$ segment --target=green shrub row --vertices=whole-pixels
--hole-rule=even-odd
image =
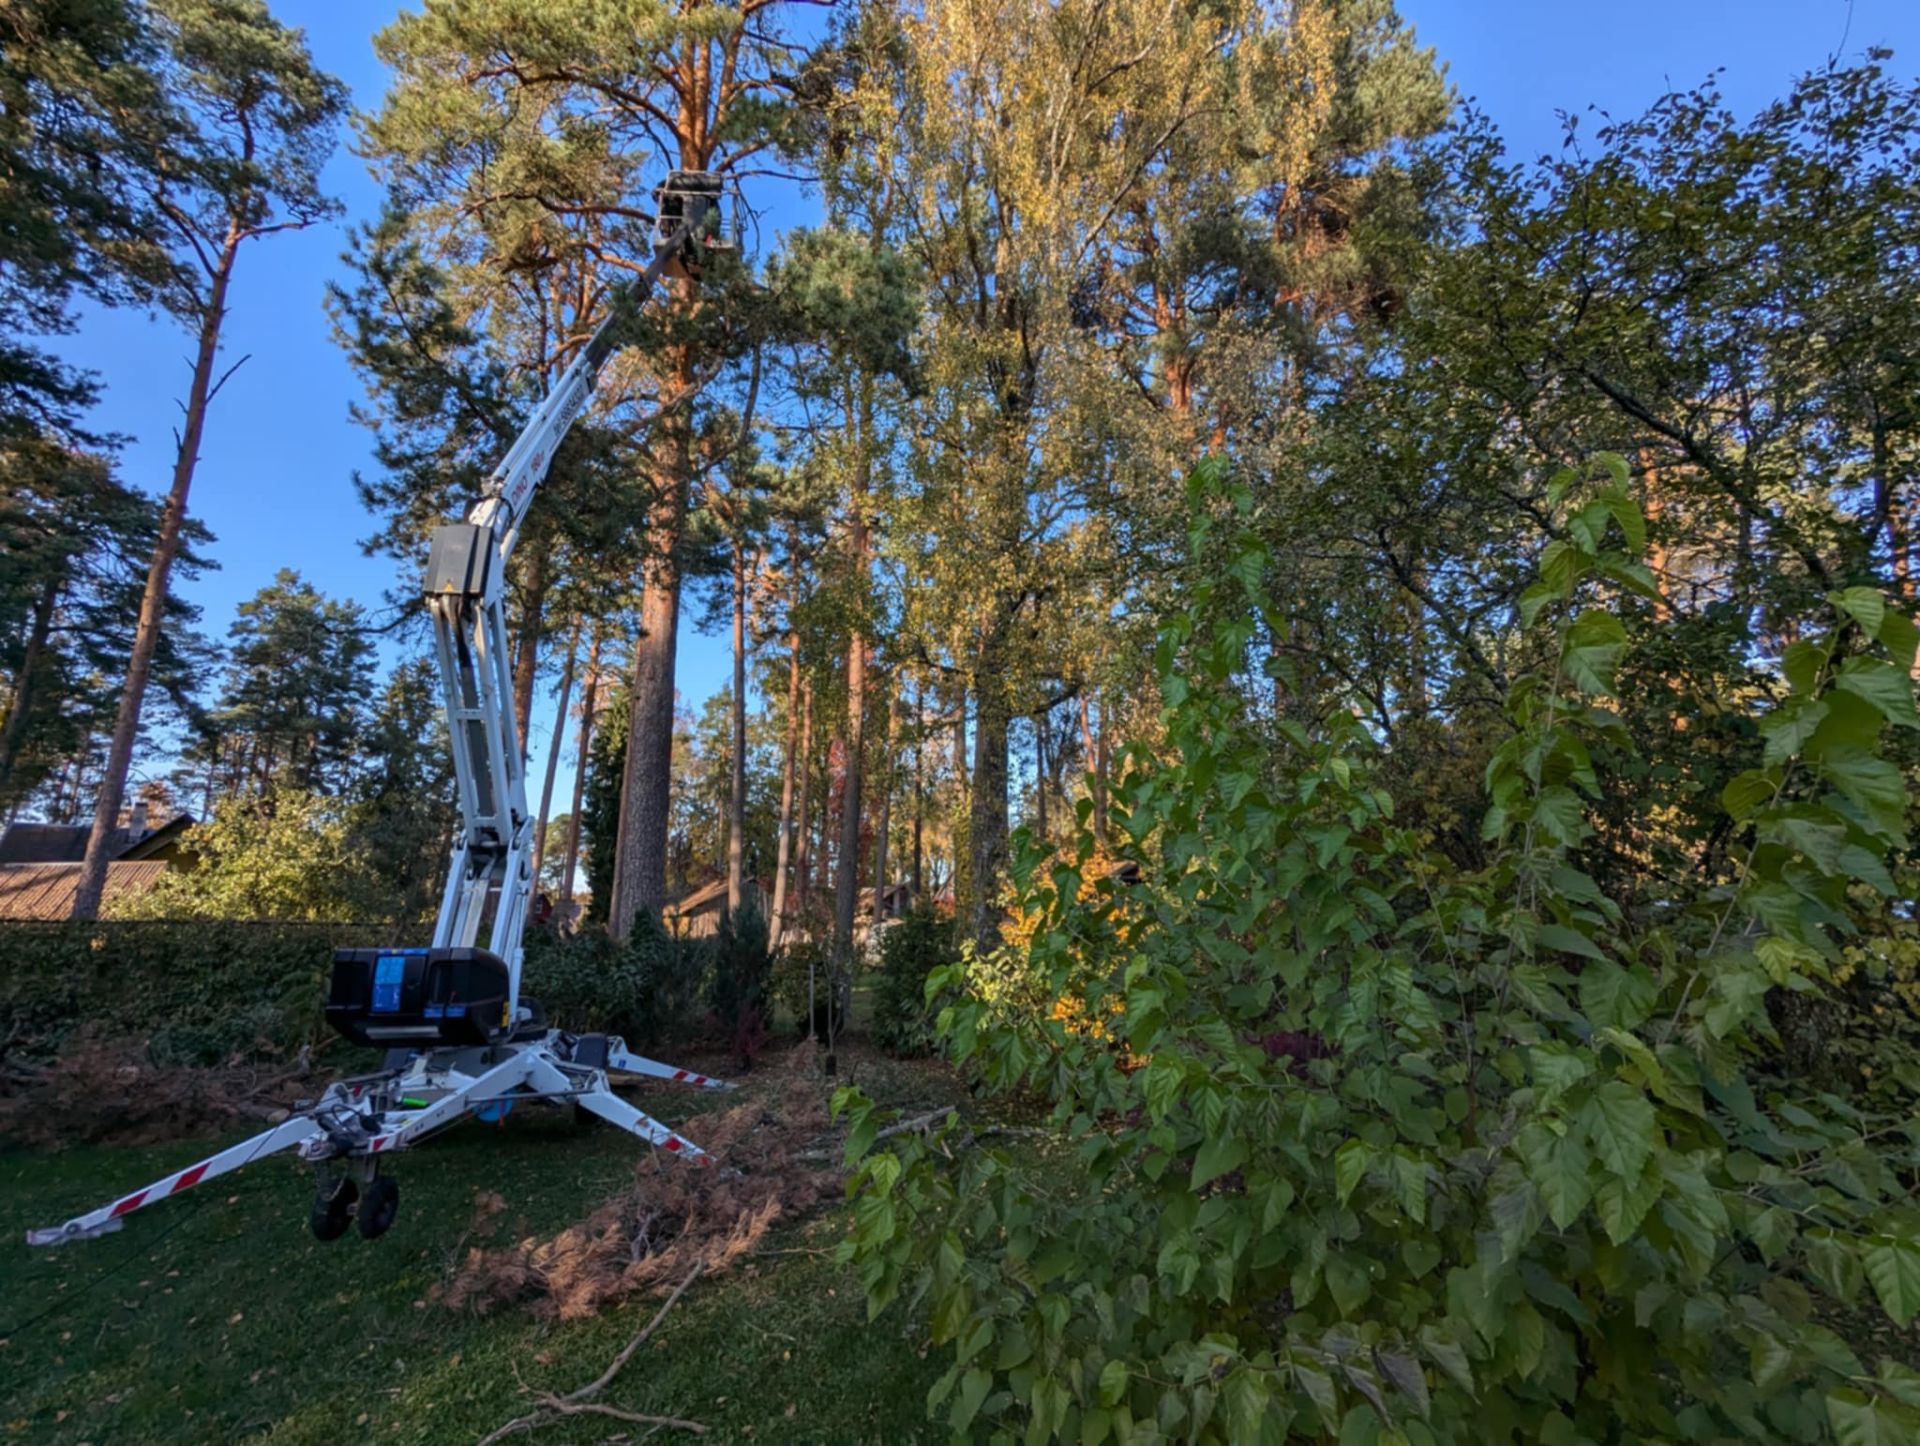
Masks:
[[[38,922],[0,925],[0,1058],[50,1059],[83,1030],[104,1038],[144,1040],[157,1064],[211,1065],[239,1059],[285,1056],[328,1038],[323,1007],[334,949],[420,942],[384,925],[137,920],[96,923]],[[622,946],[597,930],[566,940],[539,930],[527,937],[524,991],[566,1028],[620,1033],[636,1046],[718,1029],[744,1050],[764,1022],[765,926],[728,930],[725,939],[682,940],[668,936],[652,916],[643,916]]]
[[[325,1034],[321,1008],[336,947],[370,947],[395,942],[394,926],[142,920],[95,923],[25,922],[0,926],[0,1055],[48,1059],[84,1028],[107,1038],[146,1040],[157,1063],[209,1065],[235,1058],[290,1054]]]

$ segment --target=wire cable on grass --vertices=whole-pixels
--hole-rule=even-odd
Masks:
[[[0,1329],[0,1341],[9,1340],[67,1309],[88,1296],[99,1286],[120,1273],[139,1255],[152,1251],[203,1209],[208,1196],[196,1197],[191,1209],[183,1212],[154,1239],[126,1252],[121,1259],[71,1295],[63,1297],[40,1312],[6,1329]],[[234,1170],[242,1169],[254,1162],[271,1131],[261,1135],[253,1150]]]
[[[124,1253],[121,1259],[72,1294],[63,1296],[45,1309],[8,1328],[0,1328],[0,1340],[9,1340],[61,1313],[87,1297],[99,1286],[119,1274],[139,1256],[150,1252],[199,1212],[206,1202],[203,1197],[193,1203],[193,1209],[184,1212],[154,1239]]]

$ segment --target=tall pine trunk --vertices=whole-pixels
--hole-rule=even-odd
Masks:
[[[536,685],[539,650],[543,640],[544,610],[548,586],[548,562],[547,545],[541,541],[533,546],[518,588],[519,624],[512,675],[516,727],[522,760],[528,756],[531,714]]]
[[[873,913],[876,928],[885,915],[891,809],[894,786],[894,768],[900,723],[900,706],[897,688],[888,687],[888,722],[884,757],[878,772],[879,796],[877,812],[873,875]]]
[[[781,799],[778,820],[777,850],[769,931],[769,947],[776,950],[781,943],[788,897],[788,872],[792,854],[792,832],[797,748],[798,744],[800,677],[799,639],[797,630],[790,633],[789,675],[786,706],[786,726]]]
[[[912,826],[913,848],[910,881],[915,906],[924,903],[924,843],[926,710],[923,683],[916,677],[913,788],[914,808]]]
[[[1008,808],[1007,797],[1010,709],[997,631],[984,639],[977,659],[975,696],[976,716],[970,809],[968,814],[972,937],[982,950],[997,946],[1000,940],[999,886],[1008,855]]]
[[[1034,715],[1036,776],[1035,792],[1036,800],[1036,823],[1039,841],[1043,849],[1047,846],[1050,836],[1048,805],[1049,763],[1049,740],[1048,713],[1043,711]]]
[[[745,881],[746,719],[746,567],[744,546],[737,539],[733,547],[732,570],[732,683],[731,728],[732,736],[728,830],[727,906],[730,916],[737,917],[744,902]]]
[[[863,627],[857,623],[849,632],[847,662],[847,737],[835,914],[835,955],[838,962],[850,959],[858,904],[868,638]],[[849,553],[858,591],[864,601],[870,568],[866,511],[869,476],[873,395],[871,378],[862,377],[856,393],[850,381],[847,402],[847,417],[856,448],[849,493]]]
[[[572,794],[569,832],[561,882],[561,905],[572,903],[581,832],[581,814],[592,739],[595,725],[602,642],[601,634],[597,626],[593,631],[583,691],[581,719],[576,745],[577,759]]]
[[[809,813],[812,794],[813,756],[812,680],[803,678],[801,685],[801,729],[798,759],[799,765],[797,812],[795,832],[794,889],[797,915],[803,922],[807,920],[810,891],[811,836],[809,829]]]
[[[552,797],[564,735],[577,660],[577,652],[582,620],[576,615],[572,623],[559,691],[555,722],[551,735],[542,791],[535,829],[534,846],[531,857],[531,875],[535,892],[539,893],[541,869],[546,855],[547,835]]]
[[[656,450],[655,482],[658,499],[650,535],[655,554],[643,585],[639,636],[634,645],[630,713],[609,923],[613,937],[625,940],[640,909],[659,909],[666,901],[677,632],[682,578],[680,551],[690,488],[692,441],[684,409],[663,418]],[[693,358],[686,347],[675,347],[669,369],[669,385],[675,396],[694,386]],[[692,281],[677,281],[679,308],[692,308]]]
[[[238,223],[230,225],[220,250],[209,270],[209,290],[201,312],[197,348],[171,485],[165,504],[140,606],[135,636],[72,910],[75,920],[97,919],[113,843],[125,797],[127,777],[168,597],[171,571],[179,551],[189,494],[197,465],[208,407],[218,387],[214,373],[232,275],[243,233]]]

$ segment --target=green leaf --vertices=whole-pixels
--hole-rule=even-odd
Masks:
[[[1425,1275],[1442,1260],[1442,1251],[1438,1245],[1424,1236],[1409,1235],[1401,1242],[1401,1258],[1410,1275],[1416,1279]]]
[[[1887,1393],[1908,1407],[1920,1408],[1920,1372],[1893,1360],[1884,1358],[1880,1361],[1877,1381]]]
[[[1887,610],[1886,598],[1879,590],[1867,587],[1856,586],[1828,594],[1828,601],[1854,619],[1869,638],[1878,638]]]
[[[1325,1269],[1325,1278],[1328,1290],[1335,1304],[1344,1315],[1352,1315],[1368,1300],[1373,1290],[1373,1280],[1368,1262],[1364,1258],[1335,1254],[1328,1259]]]
[[[1899,1422],[1876,1400],[1871,1400],[1853,1388],[1842,1388],[1830,1392],[1826,1398],[1828,1418],[1838,1446],[1911,1446],[1915,1438],[1912,1429]]]
[[[1211,1137],[1203,1141],[1196,1154],[1190,1182],[1193,1189],[1198,1190],[1219,1177],[1239,1168],[1247,1158],[1247,1147],[1244,1138],[1230,1135]]]
[[[1723,788],[1720,798],[1721,805],[1736,822],[1745,822],[1761,807],[1770,802],[1778,791],[1779,781],[1771,769],[1767,771],[1748,770],[1737,775]]]
[[[1750,1370],[1754,1384],[1763,1397],[1771,1395],[1796,1367],[1798,1358],[1792,1348],[1775,1336],[1763,1333],[1756,1338],[1750,1350]]]
[[[1814,763],[1817,771],[1874,820],[1889,838],[1902,832],[1907,798],[1903,776],[1895,765],[1860,748],[1843,746],[1825,751]]]
[[[1920,647],[1920,629],[1905,613],[1889,608],[1879,633],[1879,641],[1889,650],[1896,664],[1911,673]]]
[[[1647,531],[1644,517],[1638,505],[1624,489],[1610,487],[1601,493],[1621,531],[1628,551],[1635,555],[1644,554],[1647,544]]]
[[[1535,582],[1522,593],[1519,602],[1520,616],[1523,627],[1531,628],[1542,608],[1563,596],[1562,590],[1546,582]]]
[[[1647,1214],[1658,1201],[1664,1190],[1664,1179],[1656,1161],[1649,1159],[1637,1178],[1610,1176],[1603,1180],[1595,1192],[1595,1210],[1610,1240],[1616,1245],[1623,1244],[1637,1233]]]
[[[1415,1222],[1424,1224],[1426,1216],[1426,1197],[1428,1174],[1425,1162],[1411,1155],[1397,1152],[1392,1156],[1392,1167],[1402,1209]]]
[[[1629,971],[1614,963],[1590,963],[1580,971],[1578,987],[1581,1009],[1596,1026],[1612,1026],[1631,1031],[1644,1021],[1652,1007],[1656,992],[1651,978],[1641,969]]]
[[[1854,658],[1845,665],[1836,681],[1836,686],[1863,698],[1895,725],[1920,728],[1920,715],[1916,714],[1912,681],[1909,674],[1884,661],[1868,658]]]
[[[1533,817],[1541,832],[1552,842],[1567,847],[1577,846],[1584,834],[1584,809],[1578,795],[1562,785],[1553,785],[1542,790],[1535,801]]]
[[[1100,1373],[1098,1385],[1099,1399],[1103,1405],[1113,1406],[1118,1404],[1126,1391],[1130,1374],[1127,1364],[1123,1360],[1113,1359],[1106,1362]]]
[[[1568,1090],[1591,1073],[1594,1066],[1588,1056],[1564,1044],[1550,1042],[1528,1049],[1528,1059],[1533,1078],[1536,1104],[1540,1109],[1547,1109]]]
[[[1610,695],[1614,687],[1614,678],[1626,641],[1625,631],[1619,620],[1610,613],[1599,610],[1589,610],[1578,617],[1568,631],[1567,645],[1563,651],[1563,665],[1568,676],[1582,692],[1597,695]]]
[[[1803,1244],[1809,1271],[1820,1284],[1839,1301],[1850,1304],[1857,1294],[1862,1278],[1862,1269],[1858,1252],[1846,1238],[1833,1231],[1822,1231],[1804,1236]]]
[[[1825,662],[1827,654],[1824,645],[1803,639],[1790,644],[1782,655],[1782,669],[1792,691],[1797,694],[1812,694],[1816,689],[1821,669]]]
[[[1600,1162],[1619,1177],[1635,1178],[1650,1156],[1656,1142],[1657,1122],[1655,1111],[1643,1094],[1623,1081],[1613,1080],[1599,1087],[1580,1111],[1579,1119]]]
[[[1323,1423],[1330,1427],[1338,1420],[1338,1398],[1332,1379],[1327,1374],[1295,1360],[1292,1364],[1296,1381],[1313,1403],[1319,1412]]]
[[[1242,1368],[1229,1377],[1224,1389],[1227,1419],[1232,1431],[1232,1440],[1260,1441],[1272,1396],[1265,1379],[1260,1373]]]
[[[1593,1194],[1587,1177],[1591,1158],[1583,1143],[1571,1134],[1558,1134],[1546,1125],[1537,1122],[1527,1126],[1516,1138],[1515,1145],[1530,1178],[1539,1190],[1550,1217],[1558,1228],[1565,1230],[1580,1216]]]
[[[1143,1089],[1150,1117],[1155,1124],[1163,1120],[1178,1097],[1184,1077],[1184,1070],[1169,1056],[1157,1054],[1144,1073]],[[1136,1013],[1130,1001],[1129,1012]]]
[[[959,1394],[950,1413],[949,1420],[956,1433],[964,1433],[970,1426],[989,1391],[992,1379],[988,1372],[976,1369],[967,1371],[961,1380]]]
[[[1424,1372],[1415,1358],[1401,1351],[1382,1349],[1375,1351],[1375,1359],[1381,1374],[1394,1389],[1413,1403],[1416,1412],[1423,1418],[1430,1414],[1431,1398]]]
[[[1372,1153],[1364,1142],[1356,1138],[1350,1138],[1336,1150],[1333,1162],[1337,1196],[1340,1203],[1345,1204],[1366,1173]]]
[[[1793,1213],[1777,1205],[1760,1211],[1747,1223],[1746,1233],[1760,1251],[1763,1260],[1770,1266],[1782,1255],[1791,1244],[1794,1233],[1794,1218]]]
[[[1759,723],[1759,730],[1766,741],[1763,756],[1763,766],[1771,770],[1799,753],[1828,714],[1828,705],[1820,699],[1797,697],[1765,716]]]
[[[1558,951],[1597,961],[1606,961],[1608,956],[1585,935],[1574,929],[1556,924],[1549,924],[1539,927],[1538,936],[1539,943]]]
[[[1463,1345],[1431,1325],[1422,1327],[1419,1333],[1421,1345],[1428,1357],[1473,1398],[1477,1399],[1477,1392],[1469,1359]]]
[[[1904,1329],[1920,1310],[1920,1243],[1892,1236],[1877,1237],[1862,1255],[1865,1272],[1889,1317]]]

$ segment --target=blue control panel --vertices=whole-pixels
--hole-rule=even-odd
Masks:
[[[407,961],[403,955],[379,957],[375,967],[371,1008],[373,1013],[397,1013],[400,1009],[405,969]]]

